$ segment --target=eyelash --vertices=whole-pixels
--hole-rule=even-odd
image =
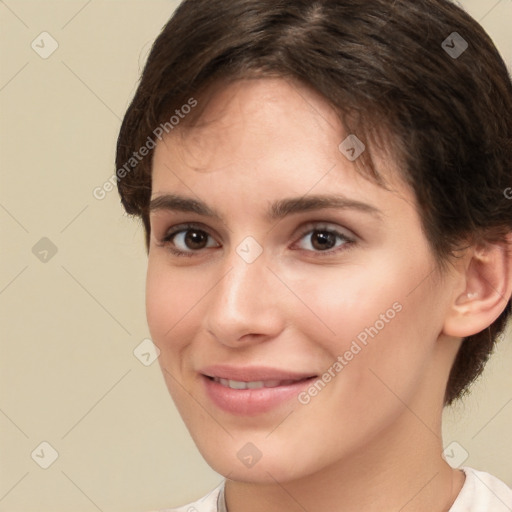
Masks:
[[[354,239],[335,229],[329,227],[324,223],[318,222],[316,223],[309,223],[307,227],[301,233],[297,241],[299,241],[305,236],[310,233],[317,232],[327,232],[336,235],[338,239],[341,239],[344,243],[332,249],[321,251],[315,251],[304,249],[298,249],[317,255],[316,257],[330,256],[344,250],[348,249],[355,243]],[[198,224],[191,223],[187,223],[176,226],[169,232],[167,232],[158,245],[166,248],[174,255],[180,257],[193,257],[204,249],[186,251],[182,251],[177,249],[172,246],[172,242],[175,236],[182,232],[186,232],[190,230],[195,230],[200,231],[211,237],[207,230]]]

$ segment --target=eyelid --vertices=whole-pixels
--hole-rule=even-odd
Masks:
[[[167,230],[165,232],[161,239],[164,242],[170,240],[174,236],[180,232],[185,231],[189,229],[195,229],[203,231],[213,238],[215,238],[213,234],[211,233],[211,229],[205,225],[199,222],[185,222],[173,226]]]
[[[312,231],[323,231],[321,230],[330,231],[336,233],[342,236],[351,241],[355,242],[358,237],[353,231],[349,229],[332,222],[324,221],[310,221],[298,229],[299,235],[299,239],[305,235]]]

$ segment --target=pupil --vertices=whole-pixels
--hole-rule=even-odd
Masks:
[[[319,232],[313,237],[313,241],[312,245],[317,249],[323,250],[332,248],[335,244],[335,235],[332,233],[324,231],[325,232]]]
[[[207,234],[201,231],[197,231],[189,230],[185,238],[186,245],[191,249],[198,249],[202,248],[206,245],[207,241]]]

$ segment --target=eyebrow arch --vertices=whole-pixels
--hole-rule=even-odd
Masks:
[[[360,201],[350,199],[340,195],[307,195],[309,196],[295,197],[282,199],[272,203],[266,213],[265,218],[269,221],[274,221],[279,220],[289,215],[316,210],[329,208],[344,209],[354,209],[381,218],[382,211],[370,205]],[[222,216],[203,202],[195,199],[174,194],[166,194],[155,197],[150,201],[149,212],[164,210],[196,213],[200,215],[222,221]]]

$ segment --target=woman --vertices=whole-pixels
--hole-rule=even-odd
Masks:
[[[148,252],[147,319],[167,386],[199,450],[214,470],[227,477],[223,484],[202,500],[177,510],[246,512],[253,511],[511,511],[512,491],[496,477],[469,467],[453,468],[447,462],[456,447],[443,455],[440,420],[443,408],[462,396],[481,371],[510,313],[512,289],[512,202],[507,198],[512,176],[512,86],[503,61],[484,30],[462,10],[446,0],[320,0],[316,1],[224,0],[184,0],[155,42],[134,98],[123,121],[117,151],[118,186],[126,212],[143,218]]]

